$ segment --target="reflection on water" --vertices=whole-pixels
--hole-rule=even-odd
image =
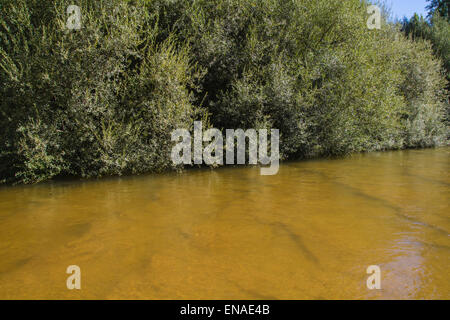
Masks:
[[[55,299],[283,299],[409,299],[450,299],[449,267],[450,263],[450,175],[450,148],[432,150],[418,150],[357,155],[343,159],[285,163],[276,176],[261,176],[258,168],[228,168],[216,170],[192,170],[182,174],[155,175],[82,182],[57,182],[32,186],[7,187],[0,189],[0,299]],[[370,265],[381,266],[382,290],[368,290],[366,286],[366,268]],[[66,267],[74,264],[81,267],[82,290],[66,289]]]

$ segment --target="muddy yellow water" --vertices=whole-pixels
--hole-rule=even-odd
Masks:
[[[450,148],[432,150],[419,150],[357,155],[342,159],[285,163],[276,176],[261,176],[258,168],[229,168],[217,170],[193,170],[180,174],[154,175],[79,182],[55,182],[32,186],[3,187],[0,191],[0,299],[299,299],[450,299],[450,160]],[[78,265],[81,270],[81,290],[68,290],[66,284],[68,265]],[[367,286],[367,266],[378,265],[381,271],[381,290],[369,290]]]

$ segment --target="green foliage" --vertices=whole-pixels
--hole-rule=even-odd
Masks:
[[[437,14],[433,15],[430,22],[416,14],[409,20],[403,20],[403,31],[414,40],[426,39],[432,43],[435,54],[441,58],[447,73],[447,79],[450,79],[450,21]]]
[[[0,177],[9,181],[33,182],[47,179],[59,175],[72,175],[86,177],[115,174],[136,173],[163,170],[172,166],[170,159],[170,133],[174,128],[191,126],[198,110],[191,104],[191,94],[188,89],[197,75],[189,61],[188,48],[175,48],[169,36],[164,42],[156,43],[157,30],[150,24],[153,18],[141,9],[142,4],[131,5],[117,0],[97,1],[81,0],[76,2],[83,10],[82,29],[78,31],[69,31],[65,28],[67,7],[72,1],[20,0],[2,6],[0,37],[1,41],[0,106],[1,121],[0,126]]]
[[[447,19],[447,20],[450,19],[450,4],[448,0],[428,0],[426,1],[430,4],[426,7],[429,11],[429,17],[431,17],[436,13],[441,16]]]
[[[429,7],[431,20],[427,20],[415,14],[411,19],[404,19],[402,29],[406,35],[420,44],[424,39],[430,42],[432,46],[434,54],[442,60],[443,65],[448,83],[447,84],[447,90],[450,90],[450,22],[448,14],[448,3],[440,1],[432,1]],[[447,95],[445,118],[446,118],[447,130],[450,123],[450,102]]]
[[[72,175],[86,177],[165,170],[172,167],[169,153],[171,147],[170,132],[176,128],[191,128],[194,119],[207,117],[212,126],[219,128],[279,128],[281,133],[280,153],[286,158],[338,155],[352,152],[433,146],[445,143],[446,127],[443,121],[447,95],[440,60],[434,57],[429,42],[410,40],[392,25],[383,21],[382,30],[369,30],[366,24],[368,3],[358,0],[136,0],[73,1],[27,0],[3,0],[0,28],[0,177],[9,181],[34,182],[61,175]],[[65,31],[66,6],[77,3],[83,10],[83,28],[78,31]],[[439,39],[444,39],[445,27],[439,28]]]
[[[178,1],[148,0],[150,12],[159,11],[161,29],[170,28],[176,32],[181,43],[188,41],[192,49],[192,59],[207,72],[198,85],[203,89],[196,94],[197,100],[209,113],[213,126],[221,128],[279,127],[282,135],[281,153],[285,158],[343,154],[350,152],[436,145],[443,142],[442,110],[443,106],[443,85],[439,64],[427,46],[417,45],[406,39],[391,25],[384,21],[382,30],[367,30],[367,3],[356,0],[345,1],[335,0],[293,1],[251,0]],[[413,84],[424,76],[421,72],[427,73],[425,87],[418,88],[419,96],[406,96],[410,93],[406,88],[416,88]],[[419,114],[434,109],[434,117],[419,121]]]

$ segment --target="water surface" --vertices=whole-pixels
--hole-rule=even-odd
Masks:
[[[276,176],[261,176],[259,169],[246,167],[215,170],[193,170],[180,174],[154,175],[79,182],[56,182],[30,186],[4,187],[0,189],[0,299],[317,299],[450,299],[450,174],[450,149],[417,150],[356,155],[342,159],[284,163]],[[81,290],[68,290],[66,286],[66,267],[77,264],[81,269]],[[366,268],[377,264],[381,269],[382,290],[368,290]]]

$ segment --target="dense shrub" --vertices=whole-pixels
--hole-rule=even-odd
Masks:
[[[450,79],[450,19],[442,17],[438,14],[433,15],[430,21],[416,14],[410,19],[404,19],[403,24],[403,31],[414,40],[420,41],[422,39],[428,40],[432,43],[435,54],[442,59],[447,75],[447,79]]]
[[[164,169],[170,166],[170,133],[174,128],[191,126],[197,111],[191,103],[191,94],[188,89],[196,73],[189,62],[188,48],[175,48],[169,36],[164,42],[154,42],[157,32],[150,23],[152,18],[139,6],[115,0],[99,1],[75,1],[83,9],[82,30],[69,32],[65,27],[67,17],[65,8],[74,1],[22,0],[3,4],[2,11],[0,53],[2,57],[0,79],[1,111],[0,136],[0,177],[28,182],[40,181],[58,175],[73,175],[86,177],[112,174],[135,173]]]
[[[356,0],[273,1],[269,0],[221,0],[179,1],[153,0],[148,2],[151,12],[159,12],[159,28],[176,31],[181,44],[188,40],[192,48],[192,59],[207,72],[200,83],[202,89],[197,95],[197,105],[202,104],[210,114],[213,125],[220,128],[274,126],[282,132],[281,154],[285,157],[305,157],[319,155],[342,154],[356,151],[425,146],[432,146],[443,142],[442,112],[444,95],[440,64],[426,44],[416,44],[402,36],[395,26],[384,22],[381,30],[368,30],[367,25],[367,3]]]
[[[406,37],[392,24],[383,22],[381,30],[368,30],[367,2],[356,0],[197,0],[95,1],[3,0],[0,30],[0,115],[0,177],[9,181],[35,182],[61,175],[94,176],[164,170],[172,166],[169,153],[171,147],[170,134],[174,128],[192,126],[193,120],[207,115],[212,126],[219,128],[279,128],[281,133],[281,153],[284,158],[291,158],[345,154],[351,152],[433,146],[445,143],[446,126],[443,121],[446,95],[440,60],[434,57],[429,42],[414,42]],[[75,3],[83,9],[83,29],[67,32],[65,7]]]
[[[406,36],[418,42],[425,40],[429,41],[432,46],[434,54],[442,60],[446,75],[447,81],[447,90],[450,90],[450,19],[449,15],[450,3],[444,0],[429,0],[429,6],[427,7],[429,11],[428,15],[429,19],[426,19],[422,16],[415,14],[411,19],[403,18],[402,29]],[[450,124],[450,101],[447,95],[446,110],[445,115],[447,128]]]

